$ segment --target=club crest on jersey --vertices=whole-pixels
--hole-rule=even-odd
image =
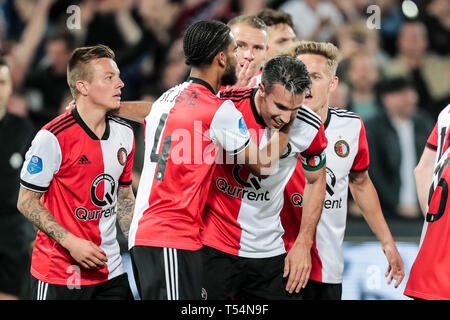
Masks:
[[[248,129],[246,125],[245,121],[243,117],[242,116],[239,120],[239,130],[241,134],[246,135],[248,133]]]
[[[348,156],[350,151],[349,144],[344,140],[339,140],[335,143],[334,148],[335,151],[338,156],[344,158]]]
[[[127,158],[127,153],[125,148],[123,147],[122,147],[118,150],[117,155],[117,157],[120,164],[123,166],[125,165]]]
[[[41,158],[37,156],[33,155],[31,158],[29,163],[27,167],[27,171],[31,174],[36,174],[42,171],[43,167],[43,163]]]

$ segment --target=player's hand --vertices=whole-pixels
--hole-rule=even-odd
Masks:
[[[105,252],[92,242],[84,239],[79,238],[74,236],[70,241],[67,241],[66,249],[67,249],[72,257],[84,268],[89,269],[93,269],[103,267],[107,261],[106,254]]]
[[[256,84],[256,78],[252,78],[254,74],[254,68],[255,62],[251,61],[252,62],[246,61],[243,67],[237,66],[236,70],[237,74],[237,82],[232,86],[236,88],[245,87],[254,87]]]
[[[295,289],[295,293],[299,293],[301,289],[305,287],[308,281],[312,267],[310,249],[309,247],[301,244],[295,243],[294,245],[286,257],[285,260],[284,272],[283,277],[289,276],[286,287],[286,291],[292,294]]]
[[[402,259],[395,245],[396,244],[390,244],[383,247],[383,250],[385,254],[389,264],[386,272],[384,277],[388,277],[388,284],[390,284],[394,278],[396,280],[394,286],[396,289],[400,285],[405,275],[404,268],[404,264]]]

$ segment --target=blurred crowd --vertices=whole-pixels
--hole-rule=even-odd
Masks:
[[[331,42],[337,45],[343,57],[338,70],[339,87],[332,97],[331,105],[356,111],[365,121],[371,156],[370,174],[378,192],[387,219],[395,218],[420,219],[412,171],[417,163],[440,110],[450,103],[450,0],[403,1],[399,0],[144,0],[0,0],[0,50],[11,71],[13,90],[7,105],[8,112],[28,118],[32,124],[35,132],[44,124],[61,112],[72,98],[66,82],[66,66],[73,48],[101,43],[113,48],[125,87],[122,91],[122,100],[153,100],[167,89],[183,81],[189,72],[184,62],[182,38],[186,26],[197,20],[214,19],[226,22],[241,14],[258,14],[264,7],[284,11],[292,15],[296,36],[300,39]],[[136,130],[135,185],[138,181],[143,159],[143,143],[142,126],[133,123]],[[358,217],[358,208],[351,205],[351,214]],[[416,10],[408,10],[414,2]]]

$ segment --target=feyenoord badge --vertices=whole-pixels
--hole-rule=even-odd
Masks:
[[[117,155],[117,156],[119,163],[123,166],[124,166],[127,158],[127,153],[125,148],[123,147],[122,147],[118,150]]]
[[[344,158],[348,156],[350,151],[349,144],[344,140],[339,140],[335,143],[334,148],[334,149],[337,155],[340,157]]]

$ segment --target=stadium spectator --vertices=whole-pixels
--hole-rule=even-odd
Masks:
[[[72,52],[76,47],[75,39],[70,33],[64,32],[58,32],[46,38],[45,45],[45,56],[36,68],[31,70],[26,77],[24,84],[26,88],[30,106],[30,117],[33,121],[37,129],[41,127],[59,114],[59,108],[64,98],[69,92],[67,85],[67,65]]]
[[[349,60],[349,65],[348,76],[351,88],[348,109],[358,114],[365,121],[379,113],[380,107],[379,107],[376,95],[376,86],[379,76],[378,70],[375,57],[365,52],[359,52],[351,57]]]
[[[420,12],[422,14],[421,19],[427,28],[429,37],[429,49],[441,55],[450,55],[450,42],[448,41],[450,38],[450,2],[446,0],[432,0],[421,2],[425,5]]]
[[[0,208],[0,300],[23,298],[25,293],[23,290],[27,274],[27,266],[29,262],[29,249],[32,239],[32,230],[31,226],[18,211],[16,207],[18,192],[20,169],[34,133],[32,125],[28,119],[10,113],[7,108],[12,90],[12,82],[9,69],[4,59],[0,57],[0,144],[2,148],[2,156],[0,160],[0,174],[2,178],[2,183],[0,187],[0,200],[2,204]]]
[[[398,36],[397,43],[398,53],[394,58],[383,66],[383,76],[389,78],[402,76],[410,78],[414,82],[414,87],[419,96],[419,106],[427,110],[436,118],[444,101],[448,101],[450,97],[450,61],[449,57],[441,57],[431,52],[427,52],[428,44],[428,32],[424,24],[419,21],[406,21],[401,27]]]
[[[418,97],[411,82],[403,78],[394,78],[381,83],[379,87],[381,103],[384,107],[379,114],[366,122],[367,137],[370,147],[371,163],[369,171],[378,194],[383,211],[387,217],[408,218],[421,218],[416,192],[414,177],[412,173],[417,164],[428,136],[433,128],[433,122],[429,114],[417,108]]]
[[[280,6],[279,9],[292,15],[295,27],[295,31],[298,37],[303,40],[309,40],[328,41],[332,39],[334,35],[333,27],[334,28],[343,22],[343,17],[341,13],[332,2],[320,0],[289,0]]]

